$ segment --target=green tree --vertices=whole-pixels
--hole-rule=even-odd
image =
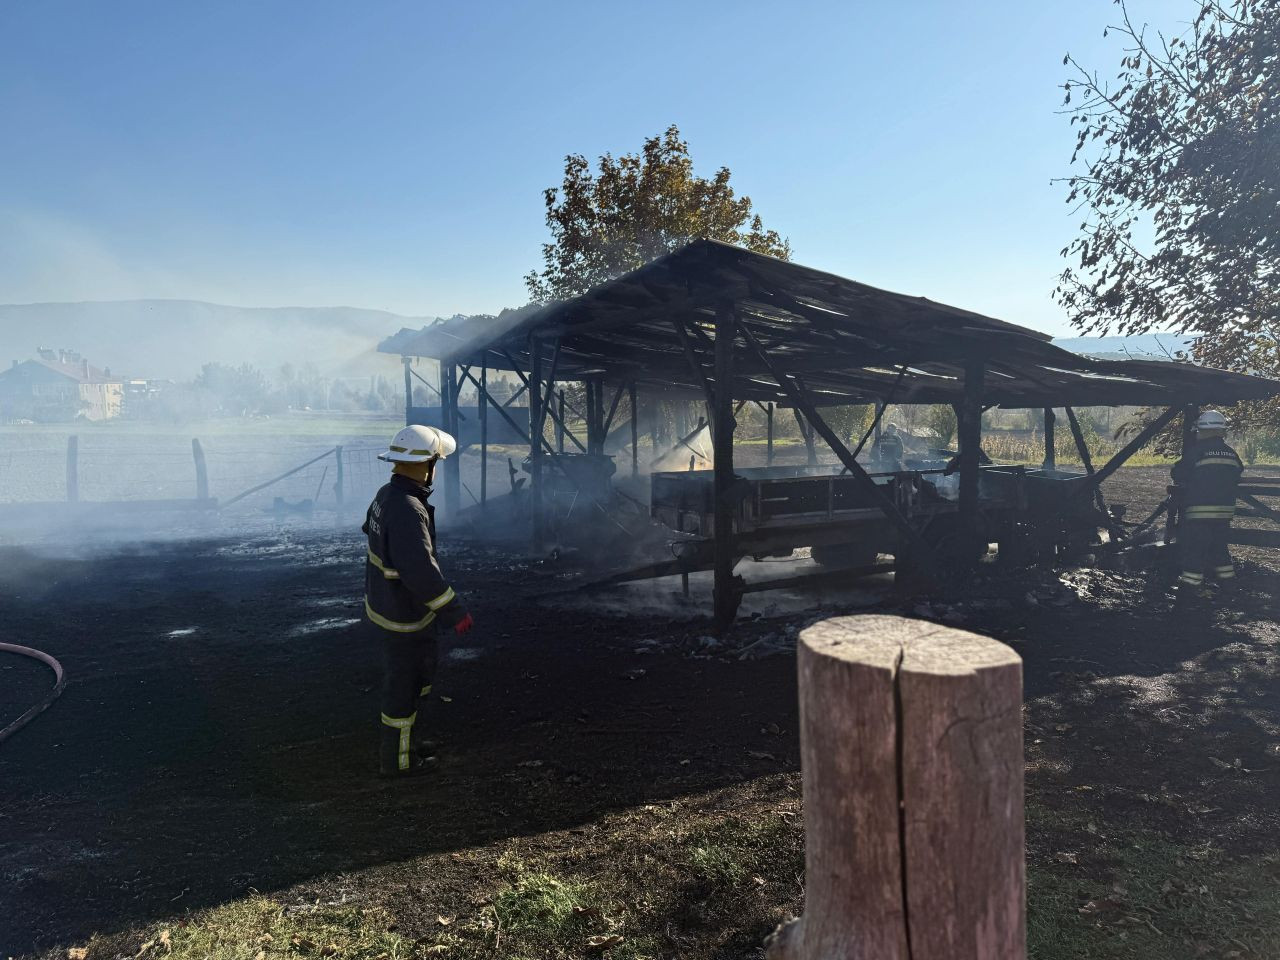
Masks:
[[[721,167],[710,180],[695,176],[687,144],[674,124],[662,135],[646,139],[639,154],[603,155],[594,174],[584,155],[567,156],[562,186],[545,190],[546,220],[553,239],[543,246],[543,269],[530,272],[525,279],[533,300],[543,302],[575,296],[698,238],[724,241],[784,259],[790,259],[790,244],[773,230],[766,230],[749,197],[735,195],[728,167]]]
[[[193,384],[197,389],[205,392],[214,398],[224,413],[241,416],[260,412],[270,396],[270,386],[264,374],[248,363],[234,366],[217,362],[205,363]]]
[[[948,404],[936,404],[928,407],[924,420],[925,425],[935,434],[939,448],[949,448],[956,434],[958,427],[958,420],[954,408]]]
[[[1190,352],[1195,361],[1238,370],[1280,374],[1280,110],[1280,0],[1195,0],[1198,13],[1186,31],[1173,37],[1134,25],[1123,0],[1117,0],[1122,23],[1107,29],[1122,35],[1125,49],[1117,79],[1108,82],[1067,56],[1077,73],[1063,85],[1077,139],[1071,163],[1085,167],[1067,179],[1067,201],[1085,212],[1080,234],[1061,253],[1072,263],[1063,271],[1055,294],[1082,332],[1129,334],[1171,329],[1198,335]],[[1276,407],[1252,413],[1274,418]]]

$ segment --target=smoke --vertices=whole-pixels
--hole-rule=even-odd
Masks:
[[[421,326],[430,321],[383,312],[345,307],[323,308],[247,308],[184,300],[133,300],[105,302],[20,304],[0,304],[0,368],[31,357],[38,346],[74,349],[98,368],[110,368],[114,375],[132,378],[187,380],[196,376],[205,363],[250,364],[272,375],[287,363],[298,369],[311,364],[328,376],[399,375],[398,357],[376,353],[376,343],[405,326]]]

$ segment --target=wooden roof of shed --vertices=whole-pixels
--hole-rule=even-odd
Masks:
[[[540,343],[546,358],[559,341],[558,380],[573,380],[591,376],[701,394],[701,379],[711,380],[716,309],[730,306],[764,347],[776,367],[801,379],[816,403],[860,403],[888,397],[896,403],[956,402],[961,398],[965,361],[981,358],[986,364],[984,403],[1012,407],[1230,403],[1280,394],[1280,382],[1181,363],[1153,361],[1104,361],[1076,355],[1053,345],[1046,334],[924,298],[895,293],[718,242],[701,239],[570,300],[503,316],[506,321],[453,329],[426,328],[416,337],[404,330],[379,349],[470,364],[529,370],[532,345]],[[735,398],[781,402],[782,394],[757,356],[739,341],[735,348]],[[701,369],[701,378],[691,367],[677,324],[682,326]]]

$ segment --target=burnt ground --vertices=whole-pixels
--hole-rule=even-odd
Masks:
[[[372,778],[380,662],[359,622],[362,544],[358,532],[310,527],[152,547],[87,548],[72,558],[44,548],[6,548],[0,558],[0,636],[52,652],[66,666],[70,684],[52,709],[0,748],[0,956],[64,952],[98,932],[134,949],[144,930],[258,890],[285,903],[354,902],[386,909],[404,935],[427,942],[447,919],[483,909],[512,853],[581,876],[602,876],[646,816],[676,837],[682,821],[739,823],[778,814],[798,838],[798,754],[792,637],[818,610],[746,622],[719,640],[697,619],[607,616],[534,600],[583,576],[570,566],[530,562],[472,544],[446,543],[443,561],[479,623],[465,643],[451,638],[426,723],[442,743],[438,774],[426,782],[385,784]],[[1280,629],[1276,626],[1277,558],[1238,548],[1242,576],[1235,595],[1218,609],[1175,615],[1158,579],[1142,572],[1070,571],[1018,580],[994,574],[950,600],[873,596],[873,608],[935,618],[994,635],[1025,657],[1031,929],[1045,956],[1129,956],[1085,946],[1104,932],[1113,944],[1156,930],[1166,957],[1280,956],[1280,934],[1244,890],[1214,890],[1194,879],[1204,864],[1250,863],[1247,884],[1275,884],[1280,822]],[[650,900],[631,891],[628,910],[653,956],[749,957],[779,918],[802,907],[794,859],[760,869],[752,893],[717,912],[696,870]],[[0,719],[20,713],[48,684],[45,668],[6,656],[0,663]],[[1108,481],[1108,495],[1142,514],[1163,495],[1165,471],[1137,467]],[[1215,906],[1246,914],[1234,954],[1205,946],[1184,909],[1190,901],[1209,919]],[[1134,877],[1134,853],[1170,844],[1166,879]],[[1179,907],[1178,930],[1168,930],[1150,898]]]

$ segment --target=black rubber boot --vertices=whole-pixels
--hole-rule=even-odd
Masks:
[[[413,750],[412,737],[417,712],[406,717],[390,717],[384,713],[381,718],[382,724],[379,748],[379,771],[381,776],[386,777],[409,776],[417,774],[422,758]]]

